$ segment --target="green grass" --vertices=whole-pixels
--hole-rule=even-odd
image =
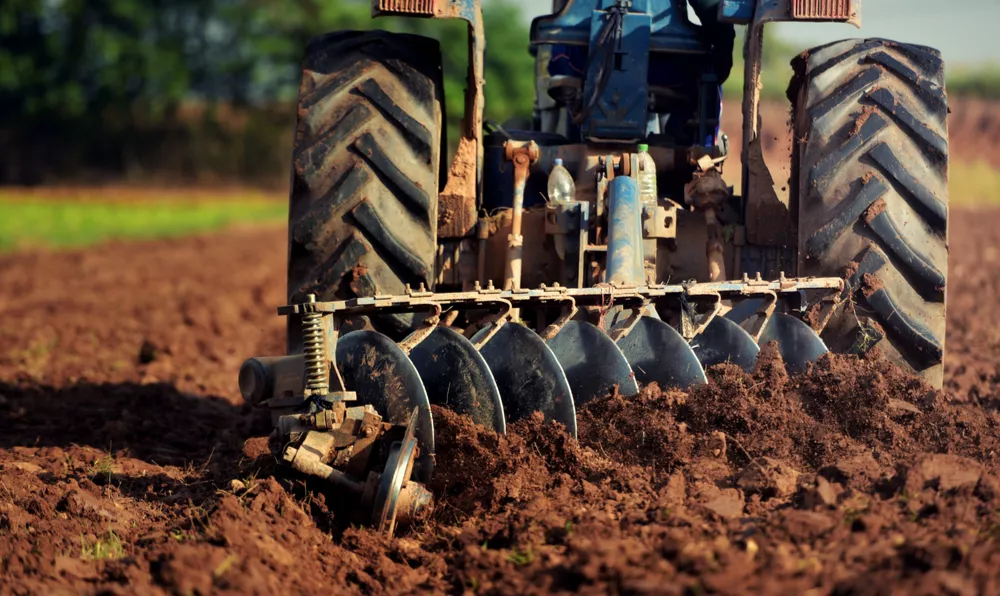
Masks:
[[[979,206],[1000,206],[1000,169],[996,169],[984,162],[969,163],[965,162],[952,161],[950,165],[950,181],[949,196],[951,205],[972,207]]]
[[[105,535],[98,537],[94,543],[89,543],[85,538],[81,536],[81,558],[86,561],[94,561],[110,559],[117,559],[124,556],[124,550],[123,545],[120,539],[114,532],[109,529]]]
[[[286,203],[259,198],[191,201],[182,199],[119,201],[83,200],[59,200],[28,198],[5,191],[0,193],[0,252],[35,247],[58,248],[83,247],[114,239],[130,240],[175,237],[218,230],[234,224],[282,221],[287,215]]]
[[[950,96],[967,97],[995,100],[1000,98],[1000,63],[992,63],[974,67],[956,66],[947,70],[947,88]]]

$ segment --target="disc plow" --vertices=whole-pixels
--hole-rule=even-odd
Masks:
[[[698,283],[631,288],[612,285],[571,289],[558,287],[501,291],[488,287],[460,293],[434,293],[410,290],[404,295],[318,303],[312,295],[305,302],[281,307],[278,313],[302,321],[303,353],[277,358],[248,359],[240,371],[240,390],[249,404],[270,406],[283,459],[302,473],[322,477],[356,495],[375,526],[389,531],[417,515],[432,499],[424,486],[433,472],[435,445],[432,405],[450,409],[503,435],[508,425],[539,412],[575,437],[577,408],[612,391],[631,397],[645,384],[684,388],[707,382],[706,367],[728,363],[751,369],[762,344],[774,341],[791,369],[800,369],[827,351],[818,334],[843,292],[843,281],[835,279],[781,279],[773,282],[746,278],[740,282]],[[370,317],[409,314],[423,322],[400,342],[374,330],[361,328]],[[802,320],[807,311],[812,327]]]

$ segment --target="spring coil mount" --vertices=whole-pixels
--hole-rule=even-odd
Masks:
[[[329,373],[327,365],[326,346],[323,321],[323,314],[315,312],[309,312],[302,315],[302,332],[306,379],[305,390],[306,396],[325,396],[329,394]],[[310,294],[307,298],[307,303],[315,303],[316,299],[315,295]]]

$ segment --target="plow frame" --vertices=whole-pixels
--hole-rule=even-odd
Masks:
[[[327,326],[328,345],[335,345],[339,318],[378,314],[428,313],[424,328],[430,331],[439,324],[445,309],[480,309],[497,310],[492,319],[498,323],[505,322],[520,309],[531,306],[563,307],[563,316],[538,334],[544,339],[552,338],[564,323],[574,318],[581,307],[594,307],[609,311],[614,305],[632,311],[635,319],[651,305],[667,300],[708,303],[710,310],[695,321],[685,321],[680,330],[682,336],[689,340],[695,337],[717,316],[724,314],[724,301],[754,299],[764,299],[764,306],[755,313],[762,316],[751,334],[757,339],[762,326],[780,303],[792,302],[803,292],[817,292],[824,295],[813,303],[820,306],[819,315],[811,318],[810,325],[817,332],[821,331],[840,301],[846,283],[841,278],[819,278],[793,279],[782,275],[778,280],[770,281],[746,276],[740,281],[642,286],[607,284],[586,288],[564,288],[558,284],[532,289],[498,290],[491,285],[466,292],[442,293],[429,292],[423,287],[417,290],[408,289],[406,295],[362,297],[347,300],[291,304],[277,308],[278,315],[286,316],[316,313],[332,318]],[[407,339],[407,343],[420,343],[419,331]],[[624,335],[629,327],[618,327],[611,333]],[[333,357],[336,351],[328,348],[331,368],[335,368]]]

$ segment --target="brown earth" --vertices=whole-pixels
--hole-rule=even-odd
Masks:
[[[997,462],[1000,331],[994,299],[1000,288],[1000,212],[954,212],[947,391],[933,392],[879,360],[826,359],[804,376],[790,379],[776,356],[766,357],[752,376],[726,367],[713,371],[713,384],[689,393],[648,388],[636,400],[609,397],[581,412],[579,443],[538,419],[519,423],[505,439],[444,411],[436,411],[439,463],[434,485],[439,502],[430,520],[391,541],[347,523],[318,490],[278,471],[259,437],[268,426],[242,406],[234,382],[243,357],[281,352],[283,324],[272,308],[282,301],[285,251],[282,230],[238,230],[206,238],[104,246],[86,251],[0,256],[0,593],[326,593],[481,592],[917,594],[1000,593],[1000,466]]]

